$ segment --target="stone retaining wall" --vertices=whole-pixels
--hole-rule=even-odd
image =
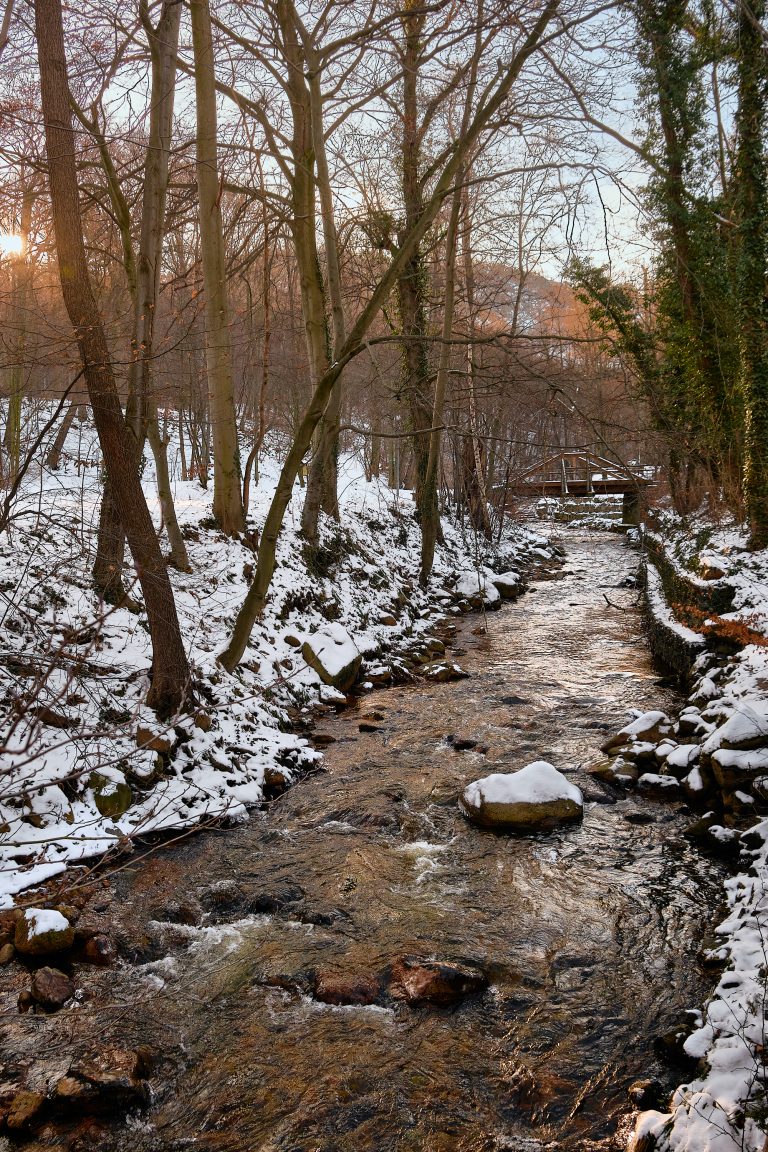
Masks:
[[[706,644],[704,637],[680,624],[675,618],[666,600],[663,577],[654,563],[647,558],[643,568],[643,579],[645,595],[646,621],[649,645],[654,656],[684,680],[689,678],[694,662],[705,648]]]
[[[663,544],[657,537],[645,531],[643,539],[648,555],[660,574],[667,603],[680,603],[697,608],[706,613],[721,615],[732,610],[735,588],[725,579],[707,581],[682,574],[665,553]]]

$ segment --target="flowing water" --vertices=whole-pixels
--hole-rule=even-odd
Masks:
[[[451,1152],[608,1147],[629,1106],[625,1089],[638,1075],[658,1074],[651,1043],[703,997],[707,981],[695,964],[702,929],[718,900],[719,874],[681,839],[686,815],[646,800],[609,796],[579,769],[633,708],[672,707],[675,695],[658,684],[642,635],[635,592],[617,587],[636,566],[636,556],[616,537],[573,537],[561,577],[532,584],[531,593],[487,619],[487,635],[474,635],[480,617],[462,620],[457,641],[469,680],[379,691],[318,726],[337,740],[327,748],[323,772],[307,779],[241,829],[201,835],[136,867],[120,884],[138,926],[162,900],[220,896],[219,924],[168,928],[167,958],[127,972],[94,1017],[103,1035],[153,1045],[166,1055],[155,1077],[156,1099],[145,1120],[117,1136],[115,1147],[134,1151],[198,1148],[221,1152]],[[510,771],[534,759],[550,759],[591,796],[582,825],[540,838],[501,836],[469,825],[457,811],[456,794],[470,781],[493,770]],[[383,980],[389,966],[402,956],[474,963],[490,977],[489,990],[449,1008],[414,1007],[383,997],[379,1005],[331,1007],[311,997],[312,973]],[[489,750],[456,752],[446,736],[474,739]],[[360,734],[358,723],[375,709],[380,731]],[[635,823],[639,811],[653,822]]]

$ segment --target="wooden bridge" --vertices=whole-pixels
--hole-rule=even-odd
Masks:
[[[624,523],[637,523],[639,518],[640,497],[643,490],[654,484],[654,480],[626,469],[606,459],[585,451],[567,449],[534,464],[514,479],[507,489],[509,495],[516,498],[538,496],[561,497],[589,497],[595,495],[624,495]]]

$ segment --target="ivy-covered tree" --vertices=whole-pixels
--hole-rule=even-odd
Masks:
[[[650,110],[646,148],[656,164],[645,195],[659,250],[655,271],[656,342],[659,354],[659,386],[667,393],[662,404],[679,406],[686,427],[689,461],[706,472],[728,503],[739,505],[742,443],[742,408],[738,386],[738,341],[732,233],[727,189],[712,194],[709,180],[715,147],[707,121],[703,74],[724,46],[713,31],[711,14],[693,12],[687,0],[633,0],[632,9],[636,25],[641,88]]]
[[[765,149],[768,89],[768,61],[766,57],[765,0],[742,0],[738,9],[738,94],[735,198],[738,229],[738,283],[740,334],[740,382],[744,408],[744,496],[750,530],[750,546],[755,549],[768,547],[768,303],[766,273],[768,266],[768,199]]]

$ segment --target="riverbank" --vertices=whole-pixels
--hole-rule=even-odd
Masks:
[[[676,716],[649,712],[604,745],[612,760],[597,772],[603,777],[658,797],[687,801],[695,815],[687,834],[706,853],[728,861],[732,873],[723,890],[728,914],[715,928],[702,951],[702,962],[723,971],[703,1011],[692,1013],[690,1026],[677,1034],[678,1059],[688,1064],[690,1079],[674,1091],[667,1110],[641,1113],[631,1145],[635,1152],[764,1152],[768,1128],[766,1014],[768,955],[768,555],[747,552],[745,535],[734,525],[715,526],[705,521],[684,524],[667,515],[659,516],[647,539],[647,600],[651,641],[659,655],[688,680],[688,700]]]
[[[302,494],[298,485],[278,545],[278,566],[266,614],[253,632],[245,660],[231,676],[216,662],[252,575],[255,558],[248,537],[231,541],[218,532],[211,516],[211,494],[196,481],[175,482],[177,508],[192,571],[170,573],[199,701],[195,711],[163,726],[142,705],[150,662],[149,639],[141,604],[115,609],[100,603],[89,588],[101,487],[99,450],[91,431],[74,426],[57,472],[33,465],[17,497],[9,527],[0,545],[3,645],[0,674],[3,709],[0,743],[5,752],[0,791],[0,908],[10,906],[17,893],[61,875],[68,866],[96,858],[118,858],[135,840],[215,821],[236,822],[320,762],[304,734],[317,708],[336,708],[354,681],[360,690],[417,675],[447,678],[461,673],[441,660],[445,645],[435,631],[471,605],[497,607],[501,596],[519,592],[525,566],[554,559],[544,537],[512,527],[497,547],[484,548],[468,533],[446,520],[429,589],[418,586],[419,535],[409,494],[391,492],[382,481],[367,482],[354,457],[342,462],[340,523],[323,521],[319,549],[307,558],[298,532]],[[249,521],[250,540],[259,532],[277,478],[278,464],[264,459]],[[160,519],[150,465],[142,476],[151,510]],[[130,567],[125,574],[131,596],[138,596]]]

